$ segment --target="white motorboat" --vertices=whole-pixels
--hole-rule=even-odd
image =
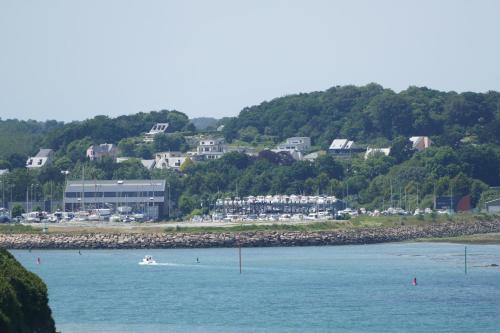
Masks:
[[[151,257],[153,256],[146,255],[139,264],[140,265],[153,265],[157,264],[155,260]]]

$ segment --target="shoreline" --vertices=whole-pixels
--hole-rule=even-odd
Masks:
[[[500,220],[496,219],[490,221],[478,220],[466,222],[450,222],[435,224],[383,227],[350,228],[324,231],[255,231],[233,232],[210,232],[192,233],[186,232],[126,233],[120,232],[114,233],[34,233],[0,234],[0,246],[9,249],[142,249],[197,248],[260,247],[344,245],[369,244],[408,241],[453,241],[452,238],[475,235],[500,233]]]

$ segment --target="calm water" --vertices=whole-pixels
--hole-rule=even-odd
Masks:
[[[11,251],[21,263],[42,277],[48,285],[50,301],[58,328],[64,333],[97,332],[294,332],[500,332],[500,268],[480,267],[492,263],[500,264],[500,246],[468,246],[469,275],[464,275],[463,246],[450,244],[402,243],[359,246],[243,249],[243,275],[238,272],[238,251],[233,249],[161,250],[106,250],[72,251]],[[162,266],[139,266],[139,262],[145,254],[151,254]],[[412,277],[418,277],[418,287],[411,286]],[[41,265],[36,264],[36,257],[41,257]],[[197,256],[201,263],[195,263]]]

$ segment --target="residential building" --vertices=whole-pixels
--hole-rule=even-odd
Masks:
[[[0,177],[8,174],[9,172],[9,170],[7,169],[0,169]]]
[[[197,151],[197,155],[203,156],[203,159],[208,160],[217,159],[223,156],[225,152],[225,142],[223,138],[203,138],[199,140]]]
[[[349,157],[354,153],[360,153],[364,151],[364,149],[355,145],[354,142],[347,139],[334,139],[331,144],[328,151],[332,156],[337,157]]]
[[[496,214],[500,213],[500,198],[499,198],[485,202],[485,208],[488,213]]]
[[[156,161],[153,159],[140,159],[141,164],[146,168],[146,169],[151,170],[154,168]],[[125,157],[120,157],[116,158],[116,160],[117,163],[122,163],[122,162],[135,158]]]
[[[296,151],[304,153],[305,152],[309,151],[311,148],[311,141],[310,137],[290,137],[292,138],[287,138],[284,143],[279,144],[276,148],[276,150],[281,151]]]
[[[33,157],[29,157],[26,163],[26,167],[29,168],[40,168],[51,163],[54,157],[54,153],[52,149],[40,149],[38,153]]]
[[[161,152],[155,154],[155,168],[162,169],[179,169],[185,161],[187,157],[184,153],[178,152]]]
[[[85,181],[79,180],[77,181],[68,181],[65,188],[64,199],[64,207],[66,211],[86,211],[94,209],[108,208],[115,212],[126,211],[131,211],[131,213],[140,213],[144,214],[148,217],[156,220],[161,218],[168,214],[166,191],[166,180],[89,180]]]
[[[109,157],[114,159],[118,153],[118,149],[116,145],[112,144],[105,143],[103,144],[95,145],[91,145],[87,150],[86,152],[86,156],[91,160],[100,160],[104,157]]]
[[[167,130],[169,126],[169,123],[155,123],[157,124],[153,125],[149,132],[144,134],[144,142],[153,142],[154,140],[154,136],[158,134],[166,133]]]
[[[413,149],[420,151],[424,150],[430,147],[432,143],[432,141],[426,136],[414,136],[409,139],[412,143]]]
[[[371,156],[373,156],[377,154],[384,154],[385,156],[389,156],[391,149],[390,147],[386,148],[372,148],[368,147],[366,150],[364,157],[364,159],[368,159]]]
[[[304,160],[308,161],[313,162],[321,155],[320,151],[316,151],[303,156],[303,160]]]

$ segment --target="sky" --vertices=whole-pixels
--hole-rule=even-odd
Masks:
[[[214,117],[235,116],[245,107],[288,94],[325,90],[333,86],[350,84],[363,85],[374,82],[399,92],[411,85],[456,92],[500,90],[500,1],[422,0],[363,0],[306,0],[300,1],[258,0],[246,1],[224,0],[43,0],[0,0],[0,118],[7,118],[68,121],[85,119],[98,115],[114,116],[165,109],[182,111],[190,117]]]

